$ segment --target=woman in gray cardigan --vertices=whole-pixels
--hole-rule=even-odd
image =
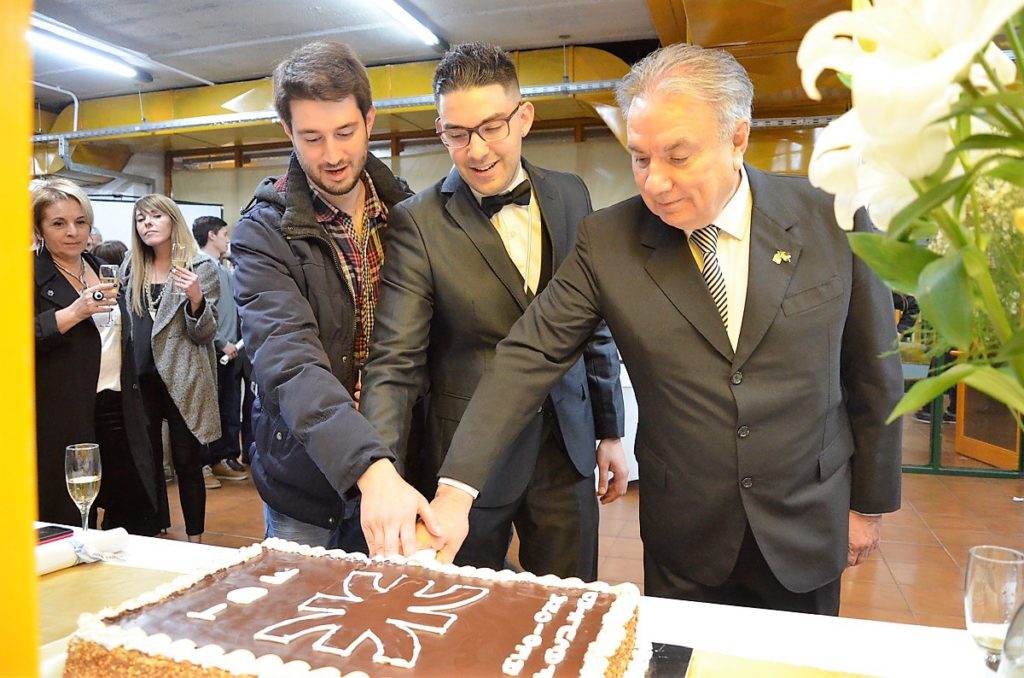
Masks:
[[[161,424],[168,421],[173,462],[178,480],[179,494],[188,540],[198,542],[204,530],[206,492],[202,474],[201,447],[221,436],[217,398],[215,356],[213,342],[216,331],[216,306],[220,291],[217,271],[213,263],[197,256],[199,251],[178,206],[168,197],[156,194],[139,198],[134,207],[133,247],[124,274],[139,380],[148,419],[149,437],[154,451],[158,486],[162,488],[161,518],[165,527],[170,525],[166,486],[162,471]],[[176,256],[172,263],[172,244]]]

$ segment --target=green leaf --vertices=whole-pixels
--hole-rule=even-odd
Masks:
[[[905,242],[915,242],[929,240],[935,237],[939,230],[938,224],[934,220],[916,221],[905,234]]]
[[[1019,412],[1024,412],[1024,386],[1008,371],[989,366],[979,366],[963,379],[966,384],[1000,402],[1006,405],[1012,410]]]
[[[972,340],[971,320],[972,316],[972,302],[970,282],[965,269],[961,253],[954,251],[926,265],[920,274],[916,296],[921,310],[921,315],[947,340],[953,345],[962,347],[969,346]]]
[[[891,423],[905,414],[913,412],[932,402],[946,391],[975,371],[979,367],[969,364],[956,364],[938,375],[917,381],[897,404],[885,423]]]
[[[966,114],[973,115],[980,109],[1004,105],[1011,108],[1024,109],[1024,93],[1017,91],[1008,91],[975,97],[966,96],[951,107],[947,114],[937,119],[937,121],[947,120],[960,115]]]
[[[923,269],[934,261],[940,258],[938,254],[920,245],[898,241],[884,235],[875,233],[854,233],[847,234],[851,248],[856,255],[865,261],[868,265],[886,284],[900,292],[917,295],[918,279]]]
[[[999,352],[993,361],[999,363],[1007,362],[1016,357],[1020,356],[1024,351],[1024,330],[1019,330],[1013,334],[1011,338],[1000,347]]]
[[[968,137],[955,146],[950,152],[955,154],[963,151],[980,150],[988,150],[1012,148],[1024,149],[1024,140],[1011,138],[1007,136],[991,134],[977,134]]]
[[[984,170],[981,175],[1004,180],[1012,183],[1018,186],[1024,187],[1024,160],[1019,158],[1008,157],[997,160],[994,167]]]
[[[946,181],[928,190],[898,212],[890,222],[889,232],[891,236],[899,238],[905,235],[905,231],[916,221],[951,198],[966,186],[971,177],[969,173]]]
[[[986,274],[989,264],[988,260],[984,254],[977,248],[972,245],[970,245],[961,249],[961,254],[964,264],[965,271],[970,278],[978,278]]]

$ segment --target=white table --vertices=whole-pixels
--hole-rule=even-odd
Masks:
[[[994,678],[984,667],[983,655],[965,631],[961,630],[771,611],[644,597],[641,604],[640,641],[669,643],[722,654],[893,678]],[[234,553],[232,549],[161,539],[131,536],[119,564],[135,567],[188,573],[207,568]]]
[[[824,669],[898,678],[995,678],[984,666],[982,653],[965,630],[951,629],[763,610],[644,597],[641,606],[641,637],[649,641],[676,644],[708,651],[770,661],[811,666]]]

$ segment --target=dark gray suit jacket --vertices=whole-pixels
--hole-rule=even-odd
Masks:
[[[392,208],[385,243],[386,253],[369,359],[362,376],[361,410],[393,451],[406,450],[413,402],[429,387],[423,448],[417,475],[427,491],[436,485],[437,474],[455,430],[483,374],[493,360],[495,348],[530,303],[521,278],[491,222],[482,214],[470,189],[454,168],[446,179]],[[623,436],[624,419],[617,350],[606,327],[596,322],[580,341],[583,360],[577,355],[550,384],[503,446],[480,467],[477,506],[504,506],[520,496],[532,474],[541,441],[540,403],[550,393],[567,451],[579,473],[590,476],[595,466],[595,439]],[[533,186],[552,247],[552,270],[556,270],[571,249],[578,222],[592,210],[584,182],[574,175],[540,169],[523,161]],[[506,418],[501,406],[486,413],[489,420]]]
[[[612,331],[634,386],[639,408],[636,454],[640,467],[642,536],[646,554],[670,571],[707,585],[721,584],[734,567],[747,520],[772,571],[788,589],[802,593],[835,580],[846,566],[849,508],[868,514],[895,511],[900,505],[900,427],[882,424],[902,393],[900,363],[890,351],[896,338],[889,292],[864,263],[852,255],[845,233],[835,224],[831,197],[811,187],[805,178],[770,176],[747,166],[753,201],[747,300],[735,354],[682,231],[663,224],[637,196],[584,219],[575,250],[499,347],[493,371],[482,381],[454,439],[441,473],[474,486],[484,481],[481,459],[496,456],[563,371],[576,360],[582,342],[603,318]],[[857,218],[859,231],[871,228],[862,211]],[[790,254],[790,261],[773,262],[776,251]]]

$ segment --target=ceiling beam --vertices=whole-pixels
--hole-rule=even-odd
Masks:
[[[688,42],[687,17],[683,0],[646,0],[650,15],[662,46],[666,46],[671,44]]]

